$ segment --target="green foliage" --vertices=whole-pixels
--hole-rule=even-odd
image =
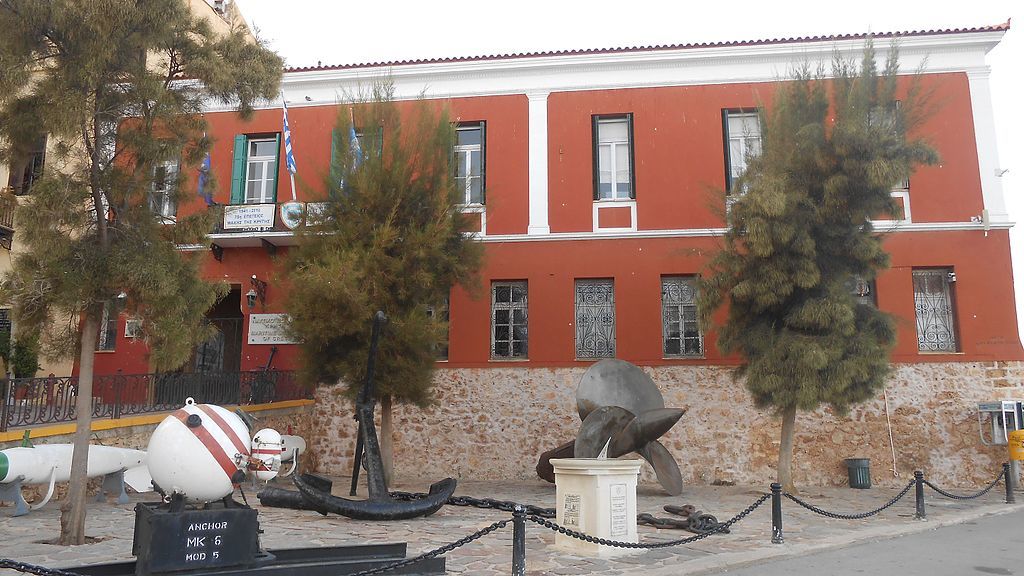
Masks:
[[[725,353],[739,353],[743,361],[738,375],[744,377],[758,407],[773,407],[780,413],[788,409],[812,410],[824,402],[842,414],[853,404],[867,400],[884,383],[895,338],[894,319],[872,306],[857,303],[847,286],[852,277],[872,281],[890,260],[869,220],[894,211],[890,191],[897,183],[909,177],[915,165],[937,163],[937,153],[912,132],[927,112],[927,100],[915,81],[896,107],[898,62],[895,48],[883,71],[877,70],[873,48],[869,43],[859,66],[836,58],[831,81],[803,69],[792,80],[780,84],[770,110],[761,114],[763,154],[752,159],[735,189],[744,191],[732,206],[723,249],[710,261],[710,272],[701,283],[700,306],[706,327],[714,310],[728,303],[727,319],[719,333],[719,346]]]
[[[444,336],[446,327],[427,316],[428,307],[441,305],[455,283],[472,283],[483,252],[479,244],[466,236],[463,221],[454,207],[460,200],[451,164],[456,131],[446,110],[436,103],[420,100],[400,105],[394,101],[391,84],[378,83],[369,97],[339,109],[328,189],[332,191],[324,213],[311,219],[299,234],[300,246],[290,254],[289,276],[291,284],[288,306],[294,334],[300,339],[304,362],[304,379],[311,384],[345,381],[354,396],[364,380],[372,315],[381,309],[390,317],[379,350],[375,380],[377,394],[423,406],[430,402],[430,380],[437,345]],[[351,113],[363,135],[362,162],[358,162],[350,145]]]
[[[171,227],[150,209],[149,196],[154,185],[154,167],[167,160],[181,160],[174,195],[178,204],[195,197],[196,169],[210,147],[201,113],[204,98],[236,103],[243,112],[251,110],[254,99],[277,97],[283,61],[238,28],[226,34],[215,33],[207,21],[191,13],[185,0],[3,0],[0,8],[0,141],[5,142],[0,159],[14,159],[44,133],[50,142],[45,175],[32,186],[32,201],[16,213],[19,241],[28,248],[15,258],[13,270],[3,281],[4,297],[13,302],[22,329],[41,333],[45,352],[52,357],[68,356],[77,349],[79,320],[88,314],[96,318],[104,303],[123,290],[128,296],[129,312],[141,318],[156,369],[174,368],[186,360],[194,343],[203,339],[202,317],[225,289],[199,280],[198,259],[176,249],[175,245],[202,242],[214,216],[211,212],[181,218]]]
[[[10,332],[4,331],[0,333],[0,359],[2,359],[7,371],[13,378],[33,378],[40,367],[38,363],[39,352],[38,338],[33,336],[20,338],[17,341],[13,340]]]

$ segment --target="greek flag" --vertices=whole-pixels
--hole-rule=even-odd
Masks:
[[[288,113],[287,106],[284,100],[282,98],[283,108],[283,131],[286,162],[286,168],[293,176],[296,172],[296,165],[293,153],[291,134],[288,119]]]

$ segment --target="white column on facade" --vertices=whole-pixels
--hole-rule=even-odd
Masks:
[[[531,91],[526,94],[529,102],[528,111],[529,126],[528,131],[529,155],[528,167],[529,183],[529,214],[528,235],[542,235],[550,233],[548,218],[548,110],[547,105],[548,91]]]
[[[984,69],[968,72],[969,87],[972,107],[974,128],[984,206],[988,210],[990,222],[1005,222],[1009,220],[1003,193],[1001,175],[1002,170],[999,163],[994,116],[989,79],[990,69],[986,66]]]

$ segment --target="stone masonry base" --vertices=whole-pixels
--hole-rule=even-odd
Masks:
[[[825,408],[797,415],[793,477],[798,486],[838,486],[848,482],[844,458],[870,458],[873,484],[890,487],[903,486],[918,468],[932,481],[945,487],[980,487],[995,478],[1007,456],[1006,446],[984,446],[979,439],[976,407],[979,402],[1006,399],[1024,399],[1024,362],[966,362],[896,365],[884,392],[840,418]],[[517,480],[535,477],[534,468],[540,453],[574,438],[580,423],[575,407],[575,388],[585,368],[532,368],[502,367],[479,369],[440,369],[435,376],[435,405],[425,410],[399,405],[394,412],[396,477],[434,481],[446,477],[479,480]],[[677,459],[685,484],[728,483],[766,485],[774,480],[781,422],[768,411],[755,409],[742,383],[733,380],[730,367],[676,366],[644,368],[661,389],[667,406],[688,409],[682,420],[661,440]],[[352,406],[336,386],[319,389],[312,417],[310,464],[324,474],[346,476],[351,473],[356,428]],[[645,464],[641,480],[653,481],[651,466]]]

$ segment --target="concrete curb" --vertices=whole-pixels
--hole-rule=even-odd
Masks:
[[[795,544],[785,543],[778,545],[769,544],[750,551],[721,553],[691,560],[667,570],[662,568],[644,571],[649,576],[696,575],[716,573],[725,570],[742,568],[766,560],[801,557],[828,550],[837,549],[868,542],[920,533],[948,526],[965,523],[985,517],[1005,514],[1024,510],[1024,503],[985,506],[977,509],[960,511],[943,518],[919,521],[909,517],[905,524],[895,525],[885,525],[832,536],[821,540]],[[765,541],[769,541],[770,535],[766,532]]]

